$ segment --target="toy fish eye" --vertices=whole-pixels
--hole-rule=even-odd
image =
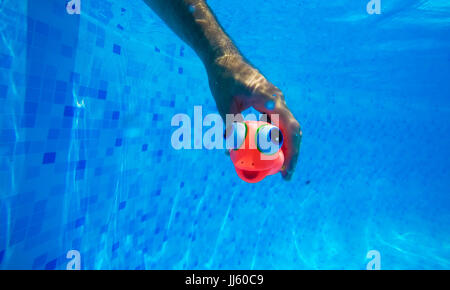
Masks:
[[[279,151],[282,145],[283,141],[283,136],[279,128],[275,126],[271,125],[263,125],[257,129],[256,134],[256,142],[258,150],[262,153],[266,155],[270,155],[274,154]]]
[[[226,138],[225,136],[226,144],[226,149],[232,149],[236,150],[239,149],[244,142],[246,138],[248,130],[247,125],[247,124],[240,122],[234,122],[230,128],[230,132],[226,132]]]

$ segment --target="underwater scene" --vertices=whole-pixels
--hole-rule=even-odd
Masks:
[[[269,162],[252,164],[263,168],[259,174],[236,165],[247,156],[245,151],[207,148],[201,142],[213,127],[207,116],[222,114],[218,95],[224,93],[220,82],[211,82],[210,71],[199,53],[206,45],[193,45],[189,34],[183,38],[172,27],[185,31],[189,25],[170,26],[175,16],[165,21],[161,11],[151,7],[153,0],[122,0],[34,1],[0,0],[0,269],[181,269],[187,270],[378,269],[450,269],[450,2],[446,0],[337,0],[333,1],[279,0],[207,0],[207,5],[242,56],[284,94],[285,104],[278,96],[264,110],[276,110],[280,104],[286,105],[301,127],[298,159],[289,181],[278,173],[292,157],[282,146],[289,146],[292,136],[284,133]],[[273,138],[277,128],[243,123],[234,127],[238,144]],[[181,124],[177,118],[191,120],[185,128],[194,141],[177,134]],[[203,11],[196,7],[188,10],[196,17]],[[187,145],[178,148],[173,140]],[[255,105],[248,111],[262,111]]]

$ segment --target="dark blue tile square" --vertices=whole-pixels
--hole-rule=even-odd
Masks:
[[[73,126],[74,125],[73,122],[72,118],[66,118],[62,120],[62,128],[67,129],[71,129]]]
[[[42,86],[42,90],[44,90],[48,92],[52,92],[55,88],[55,81],[52,77],[55,75],[53,74],[46,74],[47,76],[43,81]]]
[[[120,147],[122,144],[122,139],[121,138],[117,138],[115,142],[115,146],[118,147]]]
[[[114,120],[118,120],[120,115],[120,112],[118,111],[113,111],[112,115],[112,119]]]
[[[5,252],[5,250],[1,250],[3,251],[0,251],[0,263],[1,265]]]
[[[112,148],[107,148],[106,152],[106,156],[112,156],[114,151],[115,150],[111,147]]]
[[[40,21],[36,21],[35,26],[35,32],[37,32],[42,34],[47,35],[49,31],[49,25],[45,23]]]
[[[57,129],[50,129],[47,136],[47,139],[57,139],[59,137],[60,133],[61,132]]]
[[[7,96],[8,86],[4,85],[0,85],[0,98],[6,98]]]
[[[86,165],[86,160],[79,160],[76,165],[76,169],[78,170],[82,170],[85,169]]]
[[[32,75],[27,77],[27,86],[28,88],[32,88],[39,89],[41,86],[41,78],[38,76]]]
[[[66,91],[68,87],[67,82],[58,80],[55,83],[55,89],[58,91]]]
[[[113,46],[113,51],[115,54],[119,54],[120,56],[121,52],[121,47],[119,45],[115,44]]]
[[[105,40],[102,38],[98,37],[96,40],[96,46],[99,47],[103,48],[104,46]]]
[[[56,152],[48,152],[44,154],[42,163],[45,164],[47,164],[54,163],[56,158]]]
[[[22,128],[34,128],[36,120],[36,115],[23,115],[21,120],[21,124]]]
[[[99,90],[98,93],[98,99],[106,99],[107,93],[105,90]]]
[[[16,140],[16,133],[14,129],[5,129],[0,131],[0,139],[1,141],[9,143],[10,142],[15,142]]]
[[[45,270],[54,270],[56,268],[57,260],[55,259],[49,262],[45,265]]]
[[[112,247],[112,251],[114,251],[118,249],[119,247],[119,242],[117,242],[113,244]]]
[[[55,91],[54,94],[53,103],[56,104],[61,104],[61,105],[66,103],[66,93],[61,91]],[[47,99],[50,94],[44,96],[46,97]]]
[[[52,65],[46,65],[45,70],[45,75],[46,75],[50,77],[55,77],[55,74],[56,76],[58,70],[56,66]]]
[[[85,221],[85,219],[86,218],[82,217],[78,219],[77,219],[75,223],[75,227],[77,228],[83,225],[84,225]]]
[[[73,50],[72,47],[66,45],[62,45],[61,50],[61,55],[68,58],[71,58],[73,54]]]
[[[142,151],[147,151],[148,147],[148,144],[143,144],[142,149]]]
[[[64,111],[64,116],[67,117],[73,117],[75,114],[76,108],[72,106],[65,106]]]
[[[75,83],[79,83],[80,81],[80,74],[76,73],[77,72],[72,72],[71,75],[71,79],[70,77],[71,82]]]
[[[41,255],[35,258],[33,264],[33,269],[37,269],[45,263],[47,256],[47,254],[42,254],[44,255]]]
[[[27,114],[36,114],[38,106],[38,104],[33,102],[25,102],[24,107],[24,113]]]
[[[40,93],[40,91],[36,89],[28,88],[27,89],[25,95],[25,99],[28,100],[38,101]]]
[[[4,54],[0,53],[0,66],[1,68],[5,68],[7,69],[11,68],[12,62],[12,57],[9,55]]]

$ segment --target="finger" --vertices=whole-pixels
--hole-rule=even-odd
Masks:
[[[302,134],[300,128],[300,126],[298,122],[287,107],[286,104],[282,98],[277,96],[268,96],[267,94],[256,99],[260,100],[254,104],[255,109],[263,113],[270,115],[272,120],[278,120],[279,124],[274,124],[280,127],[284,137],[284,141],[282,147],[283,152],[285,156],[285,160],[281,172],[284,179],[288,180],[291,178],[296,166],[298,158]],[[271,102],[272,100],[275,104],[272,109],[268,109],[267,102]]]
[[[274,109],[275,114],[279,114],[280,122],[280,127],[282,131],[286,137],[282,149],[285,155],[285,160],[283,168],[281,172],[284,179],[290,180],[295,169],[298,159],[299,152],[301,140],[302,135],[299,124],[287,107],[282,107]]]

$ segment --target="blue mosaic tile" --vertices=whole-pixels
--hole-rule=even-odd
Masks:
[[[98,98],[101,99],[106,99],[107,92],[104,90],[98,90]]]
[[[120,56],[121,52],[121,46],[120,46],[116,44],[114,44],[113,47],[113,51],[115,54],[119,54]]]
[[[102,48],[103,48],[105,44],[105,40],[102,38],[97,38],[96,41],[96,46]]]
[[[56,158],[56,152],[49,152],[44,154],[42,163],[45,164],[54,163]]]
[[[3,85],[0,84],[0,98],[5,98],[7,97],[8,87],[9,86]]]
[[[52,270],[56,269],[57,261],[55,258],[54,260],[52,260],[46,264],[44,269],[47,270]]]
[[[118,120],[120,115],[120,112],[118,111],[114,111],[112,114],[112,119],[114,120]]]
[[[12,56],[6,54],[0,53],[0,68],[3,68],[10,69],[12,64]]]

